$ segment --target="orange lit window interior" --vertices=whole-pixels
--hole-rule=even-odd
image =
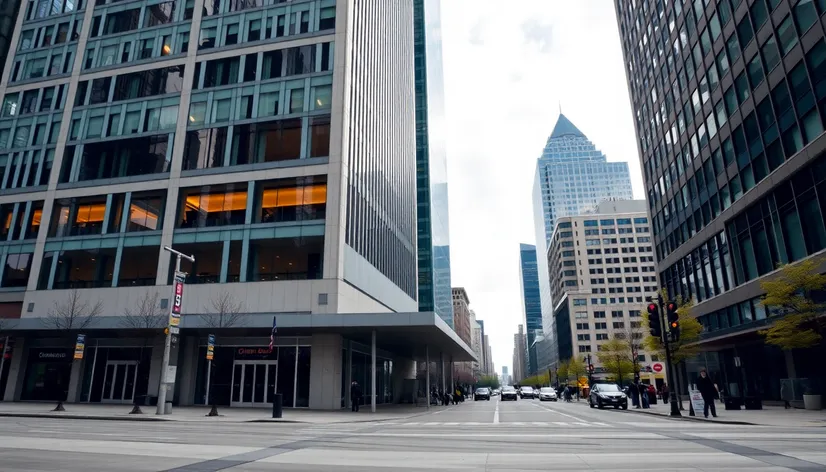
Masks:
[[[247,191],[240,191],[238,192],[212,194],[198,194],[187,196],[186,203],[187,210],[193,210],[207,213],[242,210],[246,209]]]
[[[326,192],[327,188],[326,184],[320,184],[301,187],[270,189],[264,189],[262,199],[262,208],[272,208],[305,205],[321,204],[326,203]]]
[[[130,222],[146,228],[150,230],[154,230],[158,229],[158,215],[155,208],[146,209],[134,203],[130,205]]]
[[[6,231],[8,231],[10,227],[12,217],[12,213],[11,212],[7,214],[5,221],[3,224]]]
[[[100,203],[96,204],[78,205],[75,223],[78,224],[102,223],[104,219],[105,209],[105,203]]]
[[[39,227],[41,223],[42,213],[42,209],[35,209],[33,213],[32,218],[31,224],[33,228],[35,228]]]

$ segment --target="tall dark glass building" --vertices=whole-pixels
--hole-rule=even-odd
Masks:
[[[527,376],[535,375],[538,371],[537,352],[535,342],[538,334],[542,332],[542,316],[539,279],[536,251],[536,245],[520,244],[520,283],[522,299],[524,322],[527,328],[526,360]]]
[[[826,138],[823,133],[826,116],[826,41],[824,35],[826,0],[679,0],[673,1],[617,0],[616,8],[657,252],[660,279],[670,295],[696,299],[695,313],[704,328],[701,339],[704,352],[685,363],[683,372],[691,381],[702,366],[708,369],[715,381],[731,395],[757,395],[763,398],[779,398],[780,379],[816,376],[815,357],[803,352],[782,353],[765,344],[756,331],[772,322],[777,310],[760,305],[761,281],[781,264],[803,260],[826,248]]]
[[[453,328],[453,310],[451,289],[446,154],[446,145],[443,133],[445,120],[440,15],[440,0],[414,0],[414,31],[416,111],[417,211],[418,249],[418,299],[420,311],[434,311]]]

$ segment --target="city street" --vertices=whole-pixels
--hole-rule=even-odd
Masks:
[[[400,420],[333,424],[149,422],[105,421],[38,418],[0,418],[0,470],[29,471],[219,471],[351,471],[355,472],[437,470],[486,471],[544,470],[653,471],[718,471],[722,470],[777,471],[805,471],[826,470],[826,428],[816,427],[783,428],[721,424],[659,418],[637,412],[589,409],[586,403],[540,403],[537,399],[503,403],[495,396],[491,401],[467,402]]]

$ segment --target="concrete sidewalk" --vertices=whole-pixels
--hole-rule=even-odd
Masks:
[[[704,418],[702,411],[696,412],[694,417],[689,416],[689,403],[686,398],[683,402],[685,410],[681,411],[682,418],[699,421],[715,423],[754,425],[780,427],[826,427],[826,410],[815,411],[800,409],[785,409],[781,406],[768,406],[764,405],[762,410],[725,410],[723,403],[716,401],[717,417]],[[652,406],[648,409],[637,409],[630,407],[628,411],[641,414],[653,415],[670,418],[671,405],[660,402]]]
[[[460,408],[461,404],[457,406],[431,406],[429,412],[425,405],[417,406],[408,404],[400,405],[379,405],[375,414],[371,413],[369,406],[361,408],[361,412],[355,413],[346,410],[317,410],[284,408],[282,419],[272,419],[270,409],[218,407],[219,416],[213,417],[206,416],[211,408],[202,406],[173,407],[170,415],[155,415],[156,407],[142,406],[143,414],[130,414],[133,405],[92,404],[82,403],[65,404],[65,412],[52,412],[57,403],[52,402],[0,402],[0,417],[24,417],[136,421],[222,422],[238,423],[259,422],[305,423],[312,424],[339,424],[397,420],[405,419],[450,408]]]

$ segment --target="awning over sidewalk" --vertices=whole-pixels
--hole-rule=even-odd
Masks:
[[[446,361],[463,362],[476,360],[473,350],[434,312],[413,312],[409,313],[320,314],[296,313],[266,313],[244,314],[240,323],[236,327],[225,330],[235,335],[268,336],[272,327],[274,315],[277,320],[278,336],[304,336],[316,333],[336,333],[355,341],[370,345],[372,332],[376,330],[376,346],[381,349],[418,360],[423,360],[428,350],[430,359],[436,361],[440,352]],[[109,331],[113,335],[127,330],[123,325],[123,317],[113,316],[99,316],[85,332],[92,333]],[[19,332],[23,331],[38,335],[48,336],[55,331],[45,328],[42,318],[21,318],[11,326],[11,330]],[[204,335],[211,331],[204,318],[196,314],[182,315],[181,326],[183,336],[188,333]]]

